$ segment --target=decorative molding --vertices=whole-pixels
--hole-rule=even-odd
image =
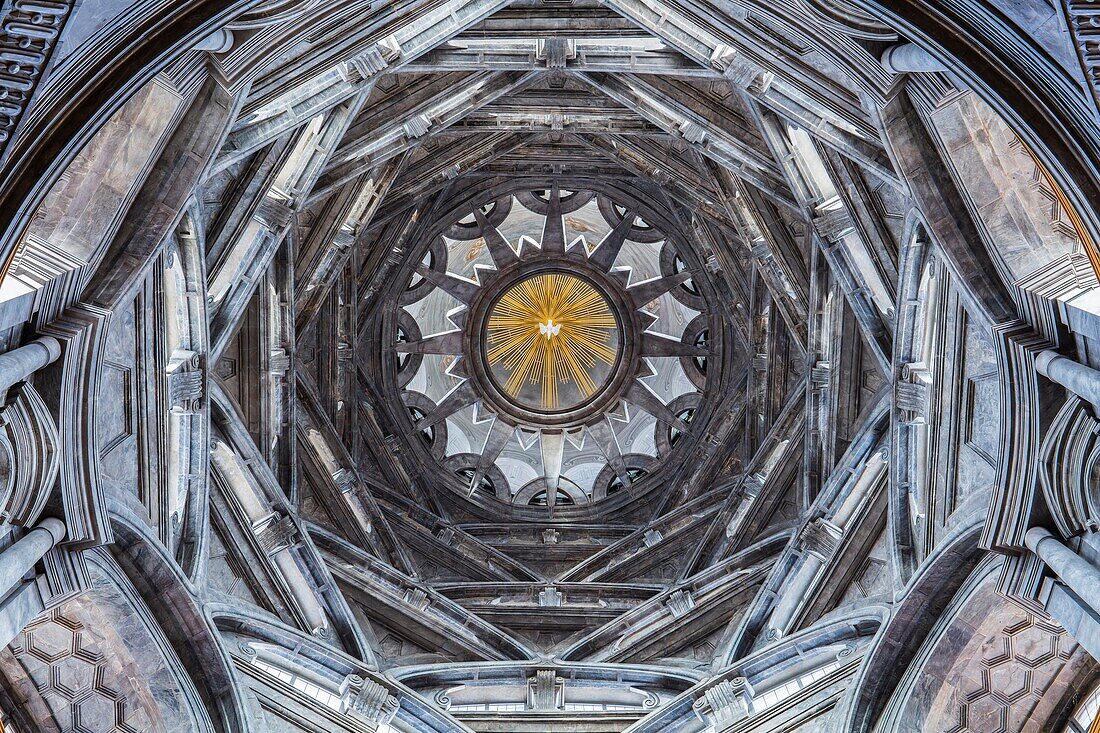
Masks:
[[[191,350],[178,348],[173,350],[165,370],[167,375],[169,405],[174,414],[193,414],[199,412],[204,405],[205,379],[201,355]]]
[[[563,603],[563,595],[556,587],[550,586],[540,591],[539,596],[539,606],[544,607],[560,607]]]
[[[30,526],[40,517],[53,490],[59,471],[59,435],[54,419],[39,393],[27,383],[23,383],[0,415],[0,430],[9,453],[7,457],[11,464],[7,466],[9,474],[0,511],[0,525]]]
[[[75,3],[61,0],[12,0],[11,4],[4,3],[5,16],[0,20],[0,56],[3,60],[0,70],[0,162],[4,159],[8,145],[15,135],[19,124],[35,93],[37,87],[46,71],[50,58]]]
[[[895,384],[895,405],[901,414],[901,419],[906,425],[921,424],[926,423],[928,402],[931,390],[932,374],[924,363],[911,363],[902,365],[898,381]]]
[[[564,696],[565,680],[557,675],[556,669],[538,669],[533,677],[528,678],[528,687],[527,704],[529,709],[536,710],[560,710],[564,705]]]
[[[419,138],[427,134],[433,123],[432,119],[426,114],[421,114],[413,117],[406,121],[402,126],[402,131],[406,138],[411,139]]]
[[[16,251],[9,269],[5,276],[13,278],[34,293],[30,309],[36,323],[47,323],[57,318],[64,308],[77,300],[83,283],[86,263],[47,241],[29,234]]]
[[[272,556],[297,544],[299,536],[297,527],[290,516],[283,516],[270,522],[261,530],[257,534],[257,539],[263,551]]]
[[[731,680],[726,679],[706,689],[701,697],[696,700],[693,706],[694,711],[708,724],[714,726],[716,730],[724,730],[726,725],[746,717],[750,714],[749,703],[752,696],[752,687],[744,677],[738,677]]]
[[[683,589],[680,589],[673,592],[665,601],[665,605],[674,618],[682,618],[690,613],[696,606],[694,598],[690,592]]]
[[[1038,478],[1046,504],[1057,529],[1063,537],[1071,537],[1086,531],[1100,531],[1100,497],[1096,496],[1092,470],[1100,455],[1100,422],[1094,417],[1088,404],[1075,395],[1069,394],[1068,399],[1045,432],[1039,454]]]
[[[372,680],[366,679],[353,675],[348,680],[348,697],[349,701],[348,712],[354,717],[361,721],[378,725],[389,724],[400,710],[400,704],[398,698],[390,693],[388,688]]]
[[[66,544],[83,547],[113,543],[105,497],[99,486],[99,445],[95,422],[95,411],[88,407],[97,404],[105,343],[111,315],[109,310],[87,304],[78,304],[66,310],[61,317],[41,328],[40,334],[53,336],[65,345],[60,366],[54,365],[42,371],[43,379],[36,385],[57,419],[61,459],[60,482],[68,532]]]
[[[373,45],[361,54],[353,58],[341,66],[340,71],[342,78],[347,82],[353,84],[359,84],[383,72],[401,57],[401,47],[396,37],[391,36]]]
[[[855,223],[849,211],[842,205],[835,208],[823,209],[819,207],[813,218],[813,224],[820,236],[830,244],[836,244],[845,236],[854,230]],[[837,200],[830,201],[826,203],[832,203]]]
[[[1070,31],[1074,39],[1077,52],[1082,65],[1083,72],[1100,115],[1100,5],[1094,0],[1062,0],[1062,5]]]
[[[998,460],[998,472],[989,511],[980,544],[984,548],[1013,553],[1024,549],[1024,535],[1031,524],[1031,515],[1035,499],[1036,475],[1040,445],[1041,406],[1039,377],[1034,365],[1036,354],[1052,348],[1052,344],[1020,320],[994,327],[994,341],[998,350],[1001,392],[1002,438]]]
[[[804,528],[799,539],[801,549],[822,561],[827,561],[838,549],[843,532],[841,528],[826,519],[819,517],[808,523]]]

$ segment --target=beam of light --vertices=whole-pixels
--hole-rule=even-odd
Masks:
[[[618,350],[611,340],[618,325],[605,298],[587,282],[564,273],[551,273],[534,276],[510,288],[493,307],[487,325],[487,360],[490,366],[501,365],[508,374],[503,390],[516,399],[525,384],[540,384],[542,409],[553,410],[559,407],[559,385],[573,383],[586,399],[598,389],[591,375],[599,362],[613,366]]]

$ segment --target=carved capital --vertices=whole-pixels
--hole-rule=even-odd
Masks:
[[[547,68],[557,69],[566,68],[568,60],[575,59],[577,55],[576,41],[571,39],[553,37],[537,40],[536,53],[536,58],[546,63]]]
[[[673,616],[678,619],[685,616],[696,607],[693,595],[688,591],[680,589],[672,593],[666,600],[664,604]]]
[[[730,680],[724,680],[704,691],[703,696],[695,701],[693,708],[706,722],[712,725],[726,724],[749,716],[749,703],[752,693],[751,687],[743,676]]]
[[[166,367],[169,402],[172,412],[179,414],[197,413],[201,409],[204,393],[205,377],[200,353],[185,349],[174,349]]]
[[[850,214],[843,205],[823,210],[819,209],[813,218],[813,224],[819,235],[829,243],[836,243],[854,229],[854,223]]]
[[[284,516],[270,522],[257,533],[257,539],[262,549],[269,555],[273,555],[283,550],[288,549],[296,543],[298,535],[297,528],[290,516]]]
[[[930,392],[931,374],[923,363],[912,363],[903,365],[899,378],[895,385],[895,405],[901,413],[902,421],[908,424],[922,424],[926,421],[927,405]]]
[[[352,675],[348,677],[346,697],[348,702],[347,712],[353,717],[361,721],[378,725],[390,723],[396,715],[400,707],[399,699],[391,693],[386,687],[372,680],[362,678],[357,675]]]
[[[808,523],[804,528],[800,537],[800,546],[802,550],[824,561],[830,557],[838,548],[843,532],[840,527],[823,518],[817,518]]]
[[[344,63],[340,70],[341,75],[345,81],[351,84],[359,84],[385,71],[391,64],[399,59],[401,55],[401,46],[395,37],[391,36],[373,45],[363,53]]]
[[[564,707],[564,692],[565,680],[557,675],[554,669],[539,669],[534,676],[528,679],[528,707],[535,710],[556,710]]]

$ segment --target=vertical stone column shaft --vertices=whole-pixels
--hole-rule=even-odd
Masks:
[[[1045,529],[1036,527],[1029,530],[1025,536],[1025,544],[1056,573],[1059,579],[1098,614],[1100,614],[1100,569],[1098,569],[1055,537]]]
[[[1061,355],[1051,350],[1044,350],[1035,357],[1035,368],[1039,373],[1066,388],[1083,399],[1100,408],[1100,372]]]
[[[54,518],[47,518],[32,529],[22,538],[0,553],[0,595],[5,595],[18,585],[23,576],[53,547],[65,537],[67,527],[61,520]]]
[[[14,384],[25,379],[37,370],[49,364],[58,359],[61,353],[61,343],[56,339],[49,336],[43,336],[21,347],[11,350],[0,355],[0,390],[6,390]]]

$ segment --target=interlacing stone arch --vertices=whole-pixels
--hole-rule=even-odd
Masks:
[[[27,733],[366,733],[677,733],[1090,731],[1100,726],[1100,425],[1100,115],[1095,2],[898,0],[571,0],[180,0],[11,0],[0,7],[0,731]]]

